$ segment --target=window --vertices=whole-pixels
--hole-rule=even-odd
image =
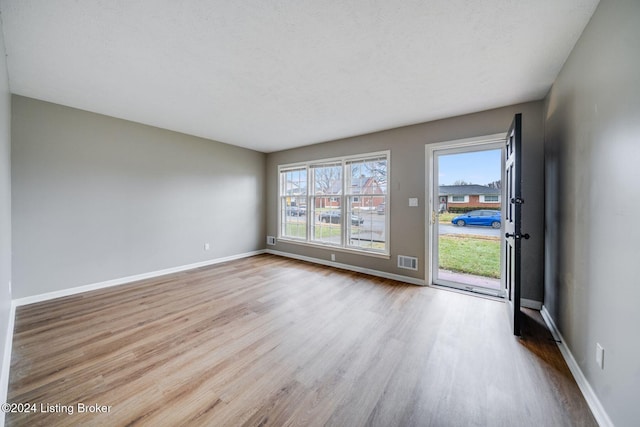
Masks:
[[[386,204],[387,188],[387,155],[383,156],[351,160],[346,162],[347,190],[346,199],[350,225],[347,229],[347,242],[348,246],[361,249],[386,251],[386,221],[377,214],[378,206]]]
[[[497,203],[501,200],[499,200],[499,195],[481,195],[480,197],[480,201],[484,203]]]
[[[388,205],[389,152],[385,152],[291,165],[279,165],[280,188],[279,193],[279,239],[315,245],[338,247],[347,250],[388,255],[388,239],[389,219],[388,211],[383,207]]]
[[[314,225],[311,229],[311,241],[321,243],[341,245],[342,241],[342,199],[337,195],[342,195],[342,164],[337,162],[310,165],[311,172],[310,177],[312,181],[311,187],[313,190],[310,196],[310,204],[314,210],[313,220]]]
[[[468,203],[468,196],[466,195],[451,195],[449,200],[450,203]]]
[[[306,216],[307,210],[307,170],[304,168],[294,168],[280,173],[280,225],[281,223],[280,235],[283,237],[306,240],[307,236]]]

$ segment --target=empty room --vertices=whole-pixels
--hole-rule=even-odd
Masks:
[[[512,1],[430,0],[415,2],[252,0],[136,1],[0,0],[0,426],[142,425],[269,426],[637,426],[640,419],[640,344],[638,340],[640,281],[638,274],[640,228],[632,221],[640,207],[640,3],[636,0],[574,0]]]

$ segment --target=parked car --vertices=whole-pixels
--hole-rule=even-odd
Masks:
[[[324,212],[319,215],[319,221],[326,223],[341,224],[341,211],[327,211],[329,212]],[[365,221],[362,217],[352,214],[351,217],[351,221],[352,225],[357,226],[361,225]]]
[[[376,211],[378,215],[384,215],[385,213],[386,208],[385,203],[381,203],[381,204],[377,206]]]
[[[306,207],[291,206],[287,206],[286,209],[286,215],[291,216],[301,216],[306,215]]]
[[[454,217],[451,222],[458,226],[464,226],[468,225],[479,226],[490,226],[497,229],[501,227],[501,215],[500,211],[494,210],[476,210]]]

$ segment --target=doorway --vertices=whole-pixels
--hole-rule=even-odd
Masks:
[[[505,297],[502,276],[504,263],[503,220],[504,144],[505,134],[480,138],[448,142],[427,146],[428,176],[427,176],[431,216],[429,223],[430,272],[429,283],[497,297]]]

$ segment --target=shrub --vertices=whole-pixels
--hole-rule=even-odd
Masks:
[[[479,207],[481,206],[475,207],[471,206],[465,207],[457,207],[453,206],[455,207],[449,207],[448,210],[449,213],[459,213],[457,214],[469,212],[475,210],[484,209],[488,209],[492,210],[497,208]]]

